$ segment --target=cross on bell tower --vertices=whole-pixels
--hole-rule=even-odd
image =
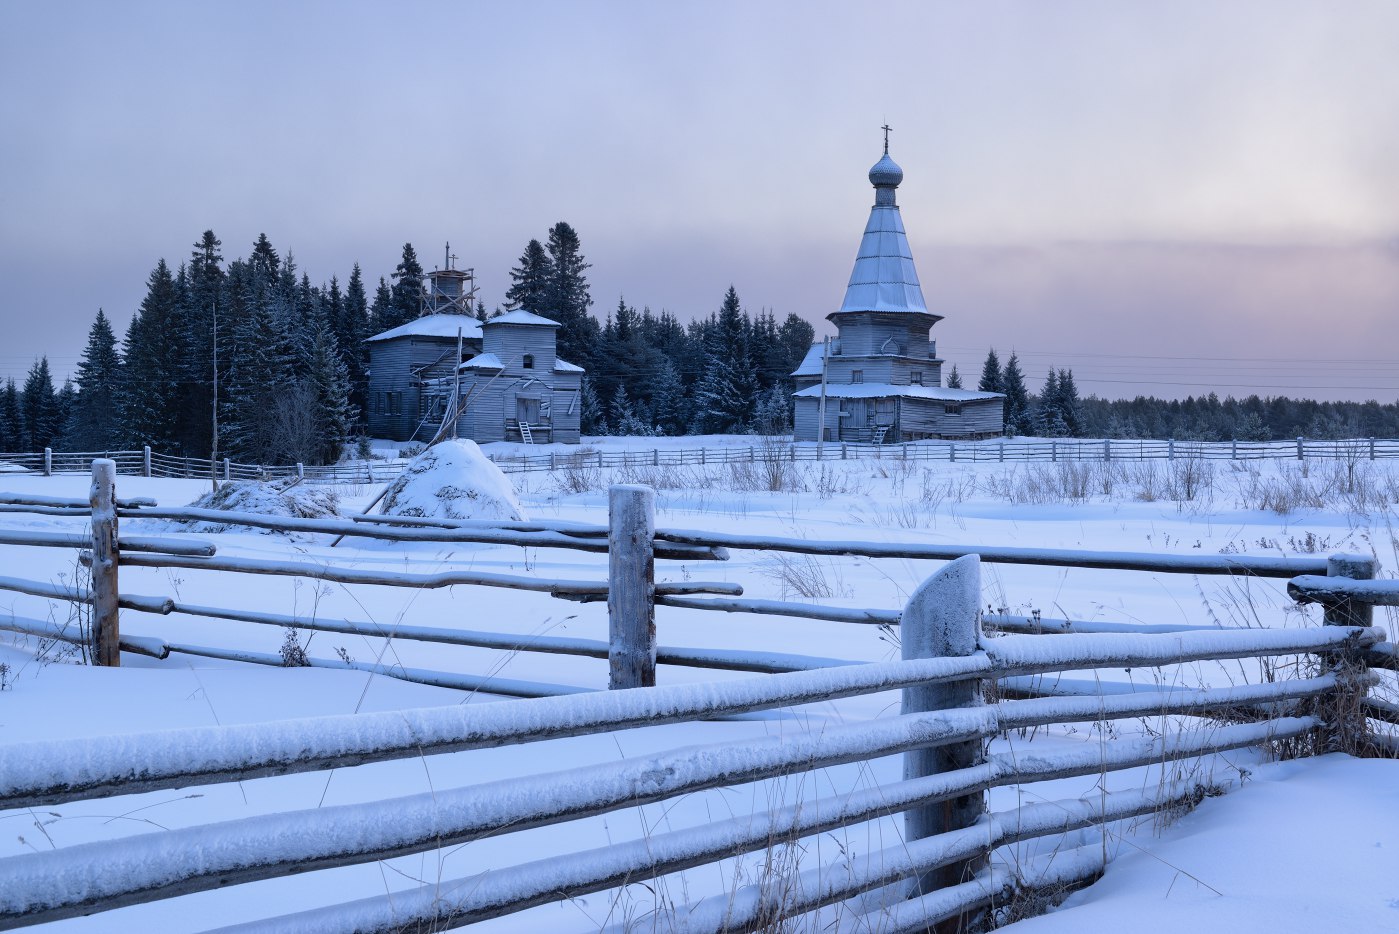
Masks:
[[[887,123],[881,127],[884,133],[884,154],[889,155],[889,134],[892,129]]]

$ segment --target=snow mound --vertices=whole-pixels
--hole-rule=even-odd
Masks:
[[[511,483],[501,470],[487,458],[474,441],[463,439],[441,441],[412,460],[404,472],[387,490],[381,512],[385,515],[450,519],[477,519],[511,521],[524,520],[526,516]]]
[[[189,505],[199,508],[261,515],[300,518],[338,518],[338,496],[329,489],[309,487],[293,478],[281,478],[271,481],[241,480],[222,483],[218,490],[204,495]],[[197,532],[215,532],[252,530],[269,534],[286,534],[264,529],[254,529],[231,522],[226,523],[207,520],[170,521],[169,527],[173,530]]]

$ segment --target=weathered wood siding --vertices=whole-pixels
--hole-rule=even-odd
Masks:
[[[961,402],[961,415],[948,415],[945,410],[947,404],[936,400],[901,399],[899,433],[901,440],[929,437],[948,439],[997,435],[1003,431],[1003,400],[998,399]]]
[[[818,441],[817,426],[819,415],[819,400],[803,397],[795,399],[794,426],[794,439],[798,441]],[[839,413],[839,400],[828,398],[826,416],[827,440],[836,440],[840,422]]]

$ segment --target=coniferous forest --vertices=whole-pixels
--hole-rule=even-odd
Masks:
[[[404,244],[397,267],[370,289],[357,262],[343,284],[337,275],[317,283],[261,234],[246,257],[225,261],[220,240],[208,230],[174,269],[162,258],[148,276],[146,294],[121,340],[99,308],[74,377],[57,389],[46,358],[36,361],[20,387],[11,379],[0,390],[0,451],[99,451],[150,447],[163,453],[271,464],[335,462],[362,430],[367,377],[366,338],[421,315],[424,271],[411,244]],[[582,430],[588,435],[781,434],[790,430],[792,374],[815,339],[813,326],[795,314],[748,313],[732,285],[717,300],[714,310],[683,325],[672,312],[637,308],[622,298],[599,319],[591,297],[579,235],[562,221],[549,229],[545,241],[530,240],[511,273],[507,302],[559,321],[558,356],[583,367]],[[1276,397],[1105,400],[1079,394],[1072,370],[1050,368],[1038,395],[1029,392],[1016,354],[1003,363],[993,349],[987,354],[976,389],[1005,393],[1007,434],[1038,436],[1263,440],[1298,437],[1399,437],[1399,403],[1322,402]],[[955,365],[946,375],[949,388],[963,387]],[[478,303],[476,317],[486,320],[487,308]]]

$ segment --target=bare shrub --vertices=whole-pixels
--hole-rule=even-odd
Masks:
[[[846,591],[841,582],[838,566],[831,562],[824,563],[810,555],[792,555],[777,553],[766,558],[757,565],[757,571],[780,584],[782,599],[786,599],[794,593],[808,599],[820,599],[846,595]],[[834,583],[829,575],[833,572],[835,576]]]
[[[566,454],[558,458],[556,467],[552,475],[555,485],[559,492],[566,494],[577,494],[601,490],[603,486],[601,469],[597,465],[597,450],[589,448],[580,448],[576,451]]]
[[[279,650],[284,667],[311,667],[311,663],[307,653],[299,638],[299,630],[294,627],[288,627],[285,632],[283,642]]]

